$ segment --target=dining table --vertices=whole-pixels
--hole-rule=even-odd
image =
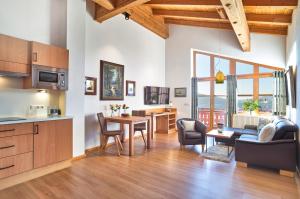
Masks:
[[[145,123],[147,131],[147,142],[146,146],[148,150],[149,149],[151,148],[151,141],[153,137],[153,131],[151,123],[151,118],[147,116],[146,117],[138,116],[114,116],[110,117],[105,117],[107,124],[110,123],[119,123],[120,125],[120,129],[123,133],[121,139],[122,142],[126,141],[125,140],[125,136],[124,125],[128,125],[129,127],[129,156],[133,156],[134,154],[134,125],[139,124]]]

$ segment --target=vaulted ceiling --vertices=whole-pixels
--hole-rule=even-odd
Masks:
[[[263,33],[268,34],[287,35],[288,26],[292,21],[292,14],[297,5],[298,0],[92,0],[96,3],[95,18],[98,22],[102,22],[112,17],[125,12],[130,13],[130,19],[134,21],[157,34],[165,39],[169,37],[168,24],[174,24],[192,26],[214,28],[233,30],[240,44],[242,50],[246,51],[250,51],[250,32]]]

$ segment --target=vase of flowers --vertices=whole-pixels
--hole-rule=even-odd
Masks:
[[[130,107],[125,104],[123,104],[122,107],[123,111],[122,116],[124,117],[128,117],[129,115],[129,114],[125,112],[129,109],[129,108]]]
[[[117,108],[115,104],[110,104],[111,116],[112,118],[114,116],[114,112],[118,111],[117,110]]]

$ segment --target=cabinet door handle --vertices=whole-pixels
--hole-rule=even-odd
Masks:
[[[37,52],[33,52],[33,58],[32,56],[33,62],[37,62],[37,57],[38,59]]]
[[[39,125],[35,125],[34,135],[35,133],[35,135],[39,134]]]
[[[5,130],[0,130],[0,132],[8,132],[15,131],[15,129],[9,129]]]
[[[8,146],[0,147],[0,151],[2,149],[5,149],[15,147],[15,145],[10,145]]]
[[[2,170],[10,168],[15,166],[13,163],[12,165],[0,168],[0,170]]]

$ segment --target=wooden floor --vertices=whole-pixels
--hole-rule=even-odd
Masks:
[[[262,198],[266,199],[289,198],[300,198],[300,190],[299,179],[290,178],[278,175],[275,171],[265,170],[255,168],[236,168],[233,160],[231,164],[203,159],[199,154],[200,147],[187,147],[184,151],[179,150],[179,146],[176,133],[169,135],[157,135],[154,141],[153,148],[148,152],[144,150],[142,138],[138,138],[136,145],[136,156],[131,158],[124,156],[117,157],[114,152],[115,148],[112,146],[108,149],[108,153],[99,155],[99,153],[91,154],[88,158],[74,162],[72,167],[1,191],[0,196],[1,199],[20,198],[24,199],[45,198],[57,198],[61,199],[66,198],[81,198],[94,199],[110,198],[114,199],[139,198],[161,198],[184,199],[193,198],[198,199],[215,198],[235,198],[252,199]]]

